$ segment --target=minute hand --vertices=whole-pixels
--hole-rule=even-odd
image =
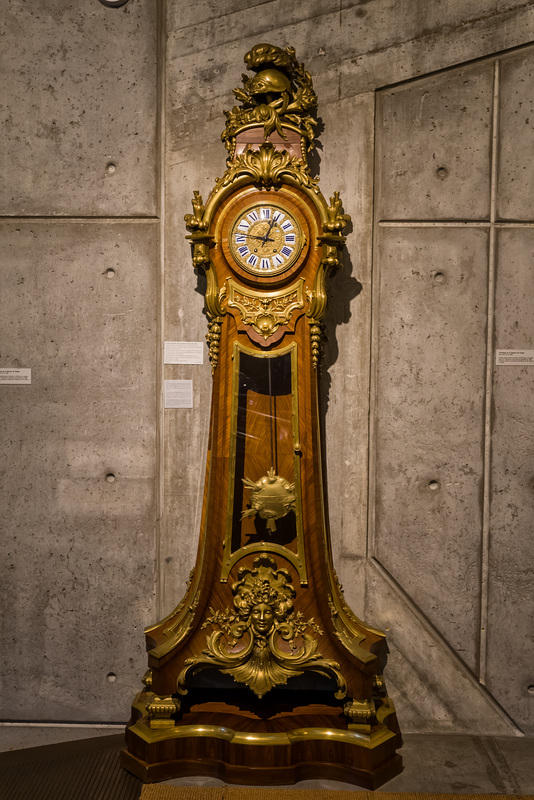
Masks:
[[[275,241],[272,239],[268,238],[273,226],[275,222],[274,218],[271,218],[270,222],[269,227],[264,237],[261,237],[264,243],[268,241]]]

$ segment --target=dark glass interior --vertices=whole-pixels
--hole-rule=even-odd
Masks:
[[[276,521],[276,532],[268,531],[266,521],[257,514],[252,518],[242,519],[242,510],[249,508],[250,490],[244,487],[243,478],[256,482],[265,476],[270,469],[290,482],[294,482],[293,463],[293,426],[292,415],[291,352],[269,358],[255,356],[240,351],[236,435],[236,450],[232,538],[232,552],[248,544],[263,541],[270,541],[285,546],[296,539],[296,524],[295,515],[292,511]]]

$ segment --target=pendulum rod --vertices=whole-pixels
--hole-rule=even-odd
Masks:
[[[270,438],[271,460],[271,465],[277,475],[278,471],[276,444],[274,422],[274,414],[275,410],[274,401],[272,390],[271,359],[267,357],[268,373],[269,408],[270,428]]]

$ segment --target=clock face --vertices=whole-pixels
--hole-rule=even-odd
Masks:
[[[285,207],[269,202],[263,202],[254,204],[244,209],[237,215],[230,228],[229,244],[231,253],[237,264],[247,271],[255,275],[276,275],[283,272],[295,263],[302,251],[305,241],[301,226],[294,215]]]

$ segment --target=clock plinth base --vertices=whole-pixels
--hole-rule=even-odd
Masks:
[[[340,708],[318,705],[298,707],[287,713],[277,713],[265,721],[253,713],[220,703],[205,703],[184,714],[172,727],[151,728],[148,720],[142,716],[130,723],[126,731],[127,750],[121,752],[121,765],[147,783],[196,775],[215,777],[228,783],[247,785],[289,785],[304,780],[325,779],[345,782],[374,790],[402,771],[402,759],[396,752],[402,743],[394,713],[387,718],[388,725],[360,726],[348,724]],[[142,700],[136,704],[141,716]]]

